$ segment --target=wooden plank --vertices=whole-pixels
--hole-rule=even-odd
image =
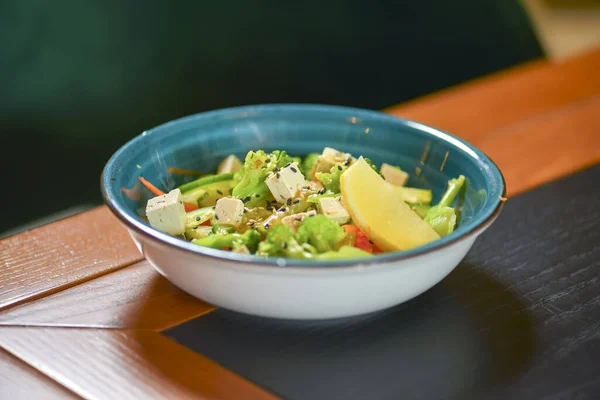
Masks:
[[[79,397],[65,388],[36,370],[5,351],[0,350],[0,397],[4,399],[18,400],[23,399],[75,399]]]
[[[55,292],[118,269],[143,259],[126,231],[106,207],[100,207],[93,210],[0,241],[0,309]]]
[[[576,171],[600,162],[600,95],[578,103],[568,105],[522,122],[481,140],[478,146],[495,161],[505,176],[509,197]]]
[[[19,358],[32,365],[75,393],[85,398],[120,399],[128,398],[145,399],[169,398],[174,399],[202,398],[237,399],[275,399],[275,396],[198,354],[155,332],[84,329],[50,328],[3,327],[0,331],[0,345]]]
[[[383,110],[394,115],[418,121],[452,133],[474,143],[497,130],[567,104],[580,101],[600,93],[600,48],[577,57],[560,62],[536,61],[512,68],[405,103]]]
[[[191,296],[176,287],[155,271],[146,260],[134,265],[46,297],[14,307],[0,313],[0,325],[18,325],[100,327],[161,330],[179,324],[213,310],[215,307]]]

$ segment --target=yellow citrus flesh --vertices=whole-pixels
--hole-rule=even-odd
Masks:
[[[365,160],[361,157],[341,175],[340,186],[344,204],[356,225],[381,249],[385,251],[391,251],[404,250],[420,246],[440,238],[438,234],[400,199],[393,186],[385,181],[373,170]]]

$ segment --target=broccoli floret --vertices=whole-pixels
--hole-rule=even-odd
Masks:
[[[298,229],[296,236],[296,238],[300,244],[308,243],[314,247],[318,253],[323,253],[329,251],[333,251],[337,250],[338,245],[345,236],[344,230],[336,223],[324,215],[317,215],[303,220]]]
[[[232,226],[225,226],[218,224],[213,224],[212,227],[212,233],[215,234],[220,234],[224,235],[230,233],[234,233],[236,229]]]
[[[304,159],[301,165],[301,171],[305,177],[309,178],[310,180],[310,174],[315,163],[320,155],[319,153],[309,153]]]
[[[451,179],[448,183],[448,187],[439,203],[428,210],[424,220],[426,222],[442,237],[453,232],[457,219],[457,210],[451,207],[450,206],[464,185],[465,178],[462,174],[457,179]]]
[[[326,260],[345,259],[365,257],[371,257],[372,254],[352,246],[343,246],[337,251],[329,251],[315,256],[315,259],[320,260]]]
[[[382,174],[377,166],[368,158],[364,158],[364,159],[371,167],[375,172],[383,178],[384,178],[383,174]]]
[[[296,239],[291,229],[286,225],[277,225],[270,231],[268,233],[264,241],[260,243],[256,254],[261,256],[278,257],[297,258],[306,259],[313,258],[313,254],[316,252],[312,246],[308,244],[301,245]]]
[[[253,254],[256,251],[261,238],[260,234],[255,229],[248,229],[244,234],[234,233],[223,233],[221,231],[200,239],[193,240],[192,243],[202,246],[220,249],[226,248],[235,249],[244,244]]]
[[[287,163],[293,162],[293,158],[289,156],[286,152],[277,150],[270,153],[259,150],[257,151],[251,151],[247,153],[244,164],[241,170],[235,176],[240,180],[232,190],[232,195],[244,202],[246,206],[250,208],[266,204],[266,201],[271,199],[271,194],[265,181],[269,174],[277,168],[283,168]]]
[[[315,177],[322,182],[325,189],[331,192],[336,193],[340,193],[340,178],[342,174],[346,171],[348,167],[340,163],[332,167],[329,173],[325,173],[317,172]]]
[[[338,163],[330,169],[329,173],[318,172],[314,175],[318,180],[322,182],[323,186],[329,191],[335,193],[340,193],[340,178],[343,173],[348,169],[348,166],[343,163]],[[380,171],[374,163],[368,158],[363,158],[375,172],[383,178],[383,176]]]

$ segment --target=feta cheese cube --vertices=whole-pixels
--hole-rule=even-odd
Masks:
[[[306,186],[306,181],[298,166],[298,162],[292,162],[277,172],[271,174],[265,181],[270,191],[276,200],[281,203],[293,198],[297,196],[302,187]]]
[[[242,221],[244,208],[244,204],[241,200],[234,198],[229,197],[225,197],[220,199],[216,203],[215,210],[215,214],[214,218],[216,223],[224,225],[238,226]]]
[[[329,147],[325,147],[322,154],[318,158],[313,168],[312,173],[313,177],[316,172],[322,172],[329,173],[332,167],[339,163],[343,163],[347,165],[351,165],[356,159],[352,155],[348,153],[344,153],[337,150]]]
[[[397,186],[404,186],[409,176],[406,172],[402,171],[395,167],[385,163],[383,163],[380,170],[386,181],[391,184]]]
[[[166,194],[152,198],[147,202],[146,211],[146,215],[151,226],[165,233],[177,236],[183,234],[185,229],[186,214],[180,190],[175,189]]]
[[[317,215],[316,211],[314,210],[308,210],[308,211],[287,216],[283,218],[282,218],[281,222],[286,225],[292,230],[296,230],[303,220],[308,217],[311,216]]]
[[[344,208],[341,197],[334,198],[332,197],[325,197],[319,199],[319,205],[321,210],[324,215],[331,219],[335,222],[341,225],[350,222],[350,216],[347,210]]]

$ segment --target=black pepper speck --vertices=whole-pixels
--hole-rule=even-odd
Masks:
[[[294,167],[291,167],[290,170],[294,173],[298,172],[297,171]]]

